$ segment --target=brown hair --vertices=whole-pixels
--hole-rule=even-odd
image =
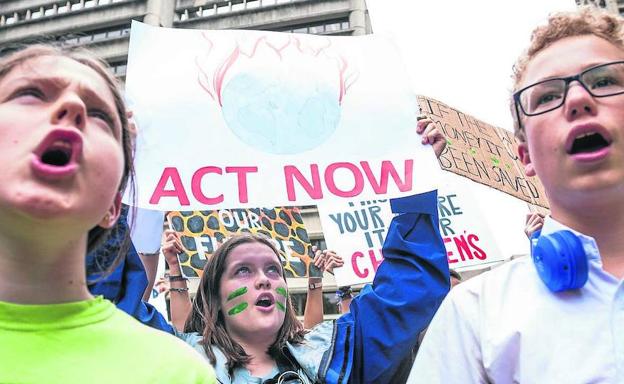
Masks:
[[[622,18],[595,7],[587,6],[576,11],[555,13],[550,16],[547,24],[537,27],[532,33],[531,40],[528,48],[518,59],[513,68],[513,87],[510,105],[514,123],[514,131],[517,138],[522,142],[526,140],[523,127],[517,119],[513,95],[519,88],[523,76],[530,61],[541,51],[563,38],[585,35],[593,35],[601,38],[624,50],[624,38],[622,34]]]
[[[121,92],[120,82],[113,76],[107,63],[85,50],[72,50],[50,45],[36,44],[24,47],[0,59],[0,80],[16,67],[30,60],[47,56],[68,58],[88,67],[95,71],[106,83],[113,96],[117,113],[121,123],[122,144],[124,157],[124,164],[123,175],[118,190],[121,194],[129,183],[133,187],[134,179],[134,170],[133,166],[134,148],[128,121],[126,107]],[[112,230],[97,226],[89,230],[87,246],[87,252],[90,252],[105,241]],[[125,239],[115,261],[108,270],[111,271],[117,266],[129,245],[129,234]],[[134,188],[131,188],[131,195],[134,196]]]
[[[203,335],[203,348],[212,365],[216,364],[216,357],[210,346],[215,345],[223,352],[227,359],[227,368],[230,372],[238,366],[244,366],[250,362],[250,357],[239,344],[230,338],[225,327],[224,318],[220,306],[220,286],[221,278],[226,268],[228,255],[239,245],[250,243],[259,243],[267,246],[279,257],[279,253],[271,241],[263,235],[245,233],[234,236],[218,247],[205,266],[193,304],[192,310],[185,324],[185,332],[195,331]],[[268,353],[275,358],[280,356],[282,349],[286,346],[286,342],[295,343],[301,343],[306,332],[301,323],[296,317],[290,296],[287,297],[285,318],[276,339],[269,349]]]

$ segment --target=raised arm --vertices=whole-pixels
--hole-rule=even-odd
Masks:
[[[328,383],[389,383],[402,360],[407,357],[417,341],[419,333],[427,326],[449,289],[449,272],[444,245],[438,229],[437,192],[431,192],[390,201],[394,213],[401,213],[391,223],[383,248],[384,261],[378,269],[372,286],[366,286],[352,302],[350,308],[351,312],[337,319],[335,345],[325,354],[319,375]]]
[[[304,312],[304,328],[310,329],[323,321],[324,312],[323,305],[322,276],[318,277],[310,276],[308,280],[308,287],[306,304]],[[332,251],[314,249],[315,255],[312,263],[323,272],[333,273],[333,268],[340,267],[345,264],[343,260],[339,255]]]
[[[383,248],[384,261],[378,269],[372,286],[366,286],[350,305],[350,312],[337,320],[333,347],[325,354],[318,376],[327,383],[390,383],[403,360],[408,358],[417,342],[419,333],[427,326],[449,290],[449,271],[445,248],[438,228],[437,195],[436,191],[413,196],[391,200],[392,211],[399,214],[392,220]],[[446,139],[437,126],[429,118],[418,118],[416,133],[422,136],[421,142],[432,146],[435,154],[439,157],[446,147]]]
[[[169,266],[170,296],[170,302],[171,322],[177,330],[182,331],[186,320],[192,308],[186,279],[182,277],[181,270],[177,256],[183,249],[179,235],[174,230],[165,230],[165,240],[162,247],[163,254]]]

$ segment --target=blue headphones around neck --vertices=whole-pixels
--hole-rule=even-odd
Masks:
[[[548,288],[553,292],[559,292],[567,290],[572,290],[581,288],[586,282],[588,278],[588,259],[581,241],[578,236],[569,230],[561,230],[545,235],[541,236],[541,231],[536,231],[531,238],[531,255],[539,276]]]

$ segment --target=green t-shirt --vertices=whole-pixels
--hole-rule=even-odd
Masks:
[[[173,336],[143,325],[101,297],[85,301],[46,305],[24,305],[0,302],[0,383],[134,383],[216,383],[213,369],[191,348]]]

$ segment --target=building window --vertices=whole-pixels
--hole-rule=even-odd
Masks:
[[[113,74],[119,77],[124,77],[126,74],[127,68],[127,64],[126,62],[123,62],[119,63],[112,63],[110,64]]]
[[[281,31],[285,32],[299,33],[320,34],[325,34],[338,33],[349,30],[349,23],[347,19],[339,19],[337,20],[330,20],[322,22],[306,25],[298,26],[294,27],[292,26]]]
[[[311,244],[312,246],[316,246],[318,250],[324,250],[328,248],[324,239],[311,239]]]
[[[59,1],[55,3],[31,8],[17,13],[17,12],[9,14],[1,14],[5,19],[4,25],[8,25],[30,20],[53,16],[59,14],[64,14],[70,12],[79,11],[88,8],[94,8],[112,3],[127,2],[132,1],[130,0],[69,0],[67,1]]]
[[[43,16],[43,11],[41,8],[37,10],[31,13],[31,19],[37,19]]]
[[[335,292],[323,292],[323,307],[324,315],[329,315],[340,314],[337,306],[335,303]],[[303,316],[307,299],[307,292],[299,293],[290,294],[291,300],[297,316]]]
[[[66,45],[86,44],[121,38],[128,36],[130,32],[130,26],[127,24],[121,26],[117,26],[110,28],[102,30],[98,30],[86,32],[78,36],[70,36],[66,37],[63,41]]]

